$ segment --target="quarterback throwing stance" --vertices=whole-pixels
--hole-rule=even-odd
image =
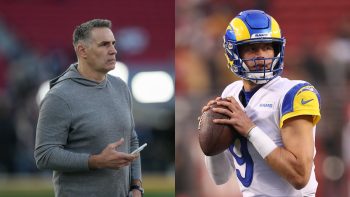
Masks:
[[[235,173],[243,196],[315,196],[317,185],[314,169],[315,143],[315,126],[320,119],[320,96],[316,89],[308,82],[297,80],[290,80],[279,76],[283,69],[283,64],[285,41],[278,24],[274,19],[263,11],[255,10],[248,10],[240,13],[228,25],[224,38],[224,46],[229,67],[233,73],[242,78],[242,80],[234,82],[226,87],[221,97],[228,99],[223,100],[219,98],[209,101],[207,105],[203,107],[202,112],[208,110],[210,105],[215,103],[229,107],[228,109],[214,108],[213,111],[228,115],[230,119],[215,119],[215,123],[232,125],[241,135],[228,149],[218,155],[206,157],[206,164],[211,176],[218,185],[227,182],[233,172]]]

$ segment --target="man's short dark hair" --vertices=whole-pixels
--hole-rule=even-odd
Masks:
[[[90,37],[90,33],[93,28],[97,28],[104,27],[112,29],[111,28],[112,24],[110,20],[104,19],[95,19],[88,21],[76,27],[73,33],[73,44],[75,47],[79,40],[87,41]]]

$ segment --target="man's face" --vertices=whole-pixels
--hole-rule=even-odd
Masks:
[[[102,27],[102,28],[93,28],[90,34],[90,40],[86,42],[88,42],[86,50],[86,55],[87,53],[86,60],[87,64],[94,70],[98,72],[106,73],[109,71],[114,69],[116,61],[116,56],[117,52],[115,48],[115,40],[114,36],[112,32],[109,28],[107,28]]]
[[[242,59],[255,59],[254,61],[252,60],[244,60],[244,62],[248,67],[250,71],[263,70],[264,65],[266,65],[266,69],[270,69],[273,59],[269,59],[265,60],[262,58],[273,58],[274,56],[274,49],[272,43],[255,43],[251,44],[241,45],[240,52]]]

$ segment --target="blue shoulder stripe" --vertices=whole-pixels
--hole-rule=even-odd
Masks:
[[[301,83],[296,85],[291,89],[288,91],[284,98],[282,105],[282,117],[285,113],[286,114],[293,111],[293,106],[294,98],[298,91],[303,87],[307,86],[311,86],[311,84],[307,83]],[[319,94],[317,93],[318,98],[319,98]]]

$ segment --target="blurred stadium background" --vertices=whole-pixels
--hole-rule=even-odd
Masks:
[[[248,9],[262,9],[274,17],[280,25],[284,35],[287,39],[284,76],[294,79],[301,79],[309,81],[319,90],[322,100],[322,119],[317,128],[316,139],[317,152],[315,160],[316,164],[316,172],[319,185],[317,193],[317,197],[340,196],[350,196],[350,144],[350,101],[349,97],[350,73],[350,1],[346,0],[333,1],[329,0],[296,0],[292,1],[282,0],[175,0],[175,59],[176,81],[176,129],[175,133],[176,171],[176,196],[180,197],[241,196],[233,177],[228,184],[216,187],[209,177],[204,165],[203,154],[200,149],[197,140],[197,118],[203,105],[210,99],[220,95],[226,85],[237,79],[226,67],[226,61],[222,47],[222,37],[229,21],[241,11]]]
[[[174,58],[174,2],[161,0],[143,1],[132,0],[124,1],[105,0],[101,1],[82,0],[0,0],[0,129],[1,133],[0,142],[0,196],[12,197],[19,196],[28,196],[45,197],[53,195],[50,171],[37,171],[33,157],[33,153],[38,112],[37,100],[45,93],[45,82],[66,70],[70,64],[77,60],[72,46],[72,33],[76,25],[94,18],[105,18],[111,20],[117,42],[118,58],[119,62],[115,72],[122,77],[128,83],[134,97],[134,112],[136,127],[141,144],[148,142],[148,147],[142,151],[142,165],[144,180],[145,196],[175,196],[174,132],[175,128],[174,115],[175,108],[174,87],[175,83]]]

